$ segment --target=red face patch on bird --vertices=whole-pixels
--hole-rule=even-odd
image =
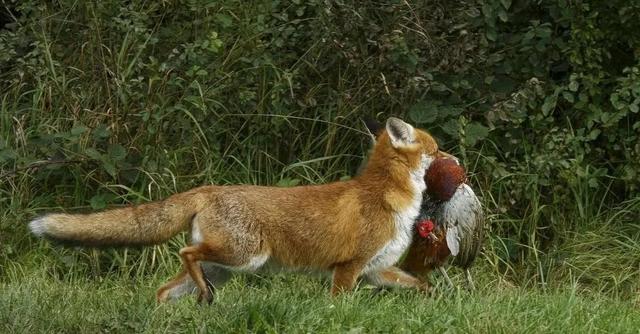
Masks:
[[[452,197],[458,187],[466,181],[466,173],[463,167],[457,164],[457,162],[451,159],[441,158],[432,162],[425,175],[426,190],[428,195],[433,198],[442,201],[447,201]]]
[[[428,237],[431,234],[434,229],[435,225],[432,220],[428,219],[419,222],[416,227],[420,236],[424,238]]]

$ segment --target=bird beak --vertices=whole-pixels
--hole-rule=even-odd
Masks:
[[[436,153],[436,157],[438,158],[451,159],[455,161],[459,164],[459,159],[456,157],[450,154],[443,151],[439,151]]]
[[[439,238],[432,232],[431,231],[427,237],[432,241],[434,241],[434,242],[439,240]]]

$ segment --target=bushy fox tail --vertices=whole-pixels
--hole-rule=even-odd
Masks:
[[[172,196],[162,201],[114,209],[88,214],[49,214],[35,219],[29,223],[29,228],[36,236],[43,237],[70,244],[92,246],[113,246],[146,245],[161,243],[189,227],[193,218],[199,210],[202,203],[201,195],[188,192]]]

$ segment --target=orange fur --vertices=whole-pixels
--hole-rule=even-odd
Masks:
[[[163,201],[85,215],[52,214],[33,221],[30,227],[35,234],[74,243],[103,246],[158,243],[166,240],[180,231],[192,228],[193,243],[179,251],[186,272],[200,289],[199,299],[210,301],[212,297],[206,284],[199,262],[213,262],[223,267],[240,270],[255,270],[268,261],[285,267],[310,268],[334,271],[332,294],[350,290],[360,275],[367,274],[384,284],[390,277],[397,277],[406,286],[422,288],[423,284],[397,269],[389,269],[409,244],[402,241],[406,228],[400,222],[413,221],[417,215],[413,207],[422,197],[422,190],[416,189],[416,182],[424,177],[425,164],[438,154],[437,144],[431,136],[397,119],[387,121],[387,130],[379,136],[368,163],[361,174],[348,181],[320,185],[283,188],[245,185],[231,186],[205,186],[172,196]],[[184,273],[158,291],[158,298],[163,299],[169,289],[185,277]]]

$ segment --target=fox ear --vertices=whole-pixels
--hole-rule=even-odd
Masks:
[[[386,129],[390,137],[392,145],[397,148],[402,146],[406,146],[412,144],[415,140],[415,132],[412,126],[397,118],[392,117],[387,120]]]
[[[362,122],[365,124],[365,128],[372,141],[374,145],[378,136],[382,128],[382,125],[377,121],[373,118],[367,116],[362,119]]]

